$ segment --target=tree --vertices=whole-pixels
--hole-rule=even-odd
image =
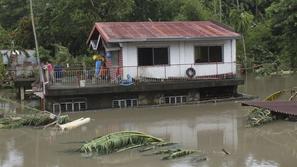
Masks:
[[[271,29],[274,42],[278,43],[278,48],[275,50],[278,55],[279,53],[281,61],[292,69],[297,69],[297,49],[296,45],[297,41],[297,12],[296,14],[297,6],[297,1],[295,0],[281,0],[274,2],[267,10],[268,15],[271,20]]]
[[[180,10],[177,16],[176,17],[177,20],[206,20],[214,18],[214,16],[210,11],[202,2],[203,1],[198,0],[194,1],[190,0],[184,0],[181,6],[180,5]]]
[[[19,20],[17,28],[13,31],[13,39],[16,45],[26,49],[33,49],[34,47],[34,39],[32,27],[31,22],[31,20],[28,16],[24,17]]]
[[[16,28],[17,28],[17,26],[18,20],[19,20],[25,16],[28,16],[29,14],[29,6],[28,0],[1,0],[0,3],[0,25],[1,25],[6,29],[12,30]]]
[[[64,46],[68,48],[73,55],[79,55],[83,53],[86,48],[85,42],[92,27],[94,23],[98,21],[124,21],[131,12],[133,4],[133,0],[102,0],[98,1],[90,0],[50,0],[52,1],[44,0],[35,1],[35,5],[34,7],[37,20],[36,25],[39,38],[40,45],[47,49],[53,49],[52,44],[59,43]]]
[[[12,38],[9,32],[6,30],[0,25],[0,49],[7,49],[11,44]]]
[[[1,53],[0,54],[0,87],[5,78],[6,69],[5,68],[5,64],[4,66],[3,61]]]
[[[254,16],[245,11],[234,9],[230,12],[231,25],[232,24],[236,31],[241,33],[242,37],[241,36],[242,41],[244,57],[244,64],[246,68],[247,58],[246,51],[245,36],[247,32],[251,26],[251,25],[253,21]]]

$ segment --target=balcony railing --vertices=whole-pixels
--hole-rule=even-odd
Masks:
[[[85,87],[98,86],[105,86],[118,85],[123,79],[127,79],[126,76],[129,75],[135,80],[139,82],[154,82],[175,81],[182,80],[221,79],[228,79],[236,77],[236,65],[233,61],[232,63],[222,63],[200,64],[183,64],[169,65],[147,66],[136,66],[114,67],[106,68],[99,71],[90,68],[84,69],[61,68],[55,71],[51,74],[46,74],[46,80],[50,86],[61,86],[59,87],[67,86]],[[187,77],[186,70],[192,67],[195,71],[195,77]]]

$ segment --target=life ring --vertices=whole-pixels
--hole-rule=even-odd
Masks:
[[[186,74],[189,78],[193,78],[196,74],[196,72],[194,68],[191,67],[186,70]]]

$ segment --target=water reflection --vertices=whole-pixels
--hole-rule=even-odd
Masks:
[[[277,167],[281,166],[277,163],[273,161],[267,161],[261,160],[263,161],[255,160],[257,159],[252,156],[254,155],[249,155],[246,160],[245,162],[246,166],[251,167]]]
[[[23,160],[24,162],[23,155],[23,154],[16,149],[15,146],[15,140],[13,139],[11,139],[6,143],[6,147],[1,147],[1,150],[6,152],[6,155],[0,157],[0,166],[3,167],[19,167],[23,166]],[[2,153],[0,154],[1,156],[2,154]]]

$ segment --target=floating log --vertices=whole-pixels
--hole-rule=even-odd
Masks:
[[[75,120],[71,122],[65,124],[59,125],[58,126],[62,131],[66,130],[70,130],[86,124],[90,122],[92,120],[89,118],[81,118],[76,120]]]

